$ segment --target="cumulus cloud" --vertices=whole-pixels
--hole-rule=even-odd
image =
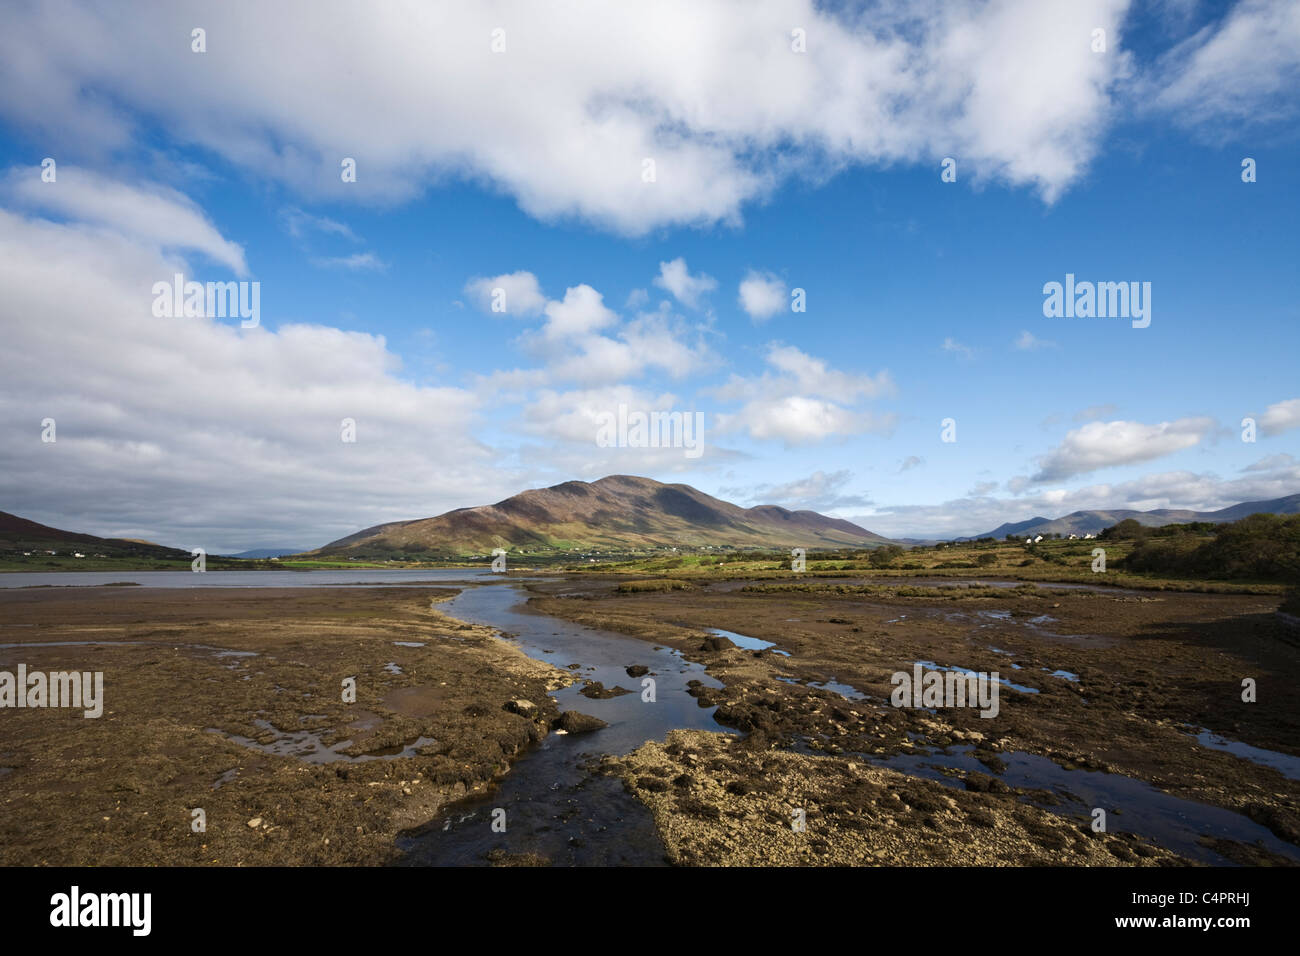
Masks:
[[[765,321],[786,308],[788,304],[788,294],[785,282],[774,275],[750,270],[739,284],[738,301],[743,310],[755,321]]]
[[[716,289],[717,281],[709,275],[701,273],[695,276],[690,275],[684,258],[680,257],[670,262],[660,262],[660,275],[654,279],[654,284],[669,291],[679,302],[691,309],[699,309],[701,297]]]
[[[152,241],[77,223],[54,223],[0,209],[0,322],[7,334],[0,356],[0,495],[8,510],[62,527],[115,536],[146,537],[179,547],[204,547],[213,553],[280,544],[319,545],[373,523],[418,517],[516,491],[520,471],[498,466],[492,450],[473,437],[481,401],[463,388],[417,385],[401,376],[400,362],[381,337],[313,324],[284,324],[275,331],[204,318],[156,318],[151,311],[151,284],[186,263],[161,254]],[[38,425],[46,416],[56,421],[57,442],[41,443]],[[356,443],[341,441],[345,417],[356,421]]]
[[[991,179],[1034,189],[1050,202],[1084,174],[1112,115],[1110,88],[1126,71],[1128,58],[1117,43],[1128,0],[880,3],[868,10],[841,10],[805,0],[758,0],[741,8],[725,0],[669,0],[651,5],[581,2],[566,6],[566,17],[528,0],[483,4],[438,4],[376,10],[341,0],[268,4],[170,3],[151,11],[149,18],[124,18],[97,3],[26,4],[9,11],[0,43],[2,115],[53,142],[73,131],[90,149],[123,150],[146,126],[159,126],[255,175],[277,179],[305,193],[387,201],[415,195],[434,180],[457,175],[492,184],[537,218],[580,217],[630,235],[667,225],[739,221],[744,203],[764,198],[792,175],[817,179],[851,164],[933,163],[945,155],[958,155],[974,180]],[[1086,40],[1097,26],[1115,38],[1107,56],[1093,55]],[[211,41],[202,58],[190,53],[188,32],[201,21]],[[792,24],[807,30],[808,53],[791,52]],[[357,160],[357,182],[340,183],[340,160]],[[491,53],[491,32],[505,30],[505,51]],[[642,177],[647,158],[656,164],[653,182]]]
[[[766,372],[756,377],[732,376],[728,382],[708,391],[722,402],[745,402],[737,412],[718,415],[719,428],[724,431],[744,431],[758,440],[776,439],[790,445],[814,443],[831,437],[867,433],[889,433],[898,419],[893,413],[882,414],[848,407],[865,399],[895,394],[896,389],[888,371],[881,371],[875,376],[846,373],[829,367],[825,361],[811,356],[792,346],[770,343],[766,361],[776,372]]]
[[[527,317],[540,315],[547,301],[541,290],[535,275],[527,270],[487,278],[479,277],[471,279],[463,290],[472,303],[483,312],[492,313],[494,301],[500,301],[501,314],[517,317]]]
[[[1198,417],[1151,425],[1130,421],[1092,422],[1068,433],[1061,444],[1039,460],[1040,471],[1032,478],[1032,482],[1051,482],[1113,466],[1147,461],[1191,447],[1201,442],[1216,426],[1212,418]]]
[[[1300,427],[1300,398],[1279,402],[1269,406],[1259,419],[1258,426],[1261,433],[1269,436],[1274,435]]]

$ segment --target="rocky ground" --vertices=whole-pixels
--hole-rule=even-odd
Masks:
[[[1291,844],[1300,844],[1300,784],[1276,771],[1200,745],[1189,732],[1194,726],[1280,753],[1300,754],[1300,637],[1276,616],[1276,596],[1094,592],[1027,585],[1015,590],[916,587],[870,588],[831,582],[722,582],[669,592],[619,590],[617,582],[586,579],[534,586],[536,610],[676,647],[724,684],[723,690],[696,689],[701,705],[717,705],[718,723],[747,733],[744,752],[766,752],[775,772],[806,782],[812,793],[837,791],[855,754],[884,758],[911,752],[969,748],[996,782],[1002,754],[1021,752],[1044,756],[1067,768],[1127,774],[1179,797],[1242,812]],[[744,809],[729,783],[763,793],[756,763],[734,760],[697,794],[658,784],[652,766],[678,774],[681,757],[652,744],[611,770],[623,776],[654,809],[666,839],[686,861],[721,862],[761,859],[771,832],[742,827],[718,830],[751,814],[781,817],[786,812],[777,798]],[[919,660],[999,674],[1038,693],[1001,689],[999,715],[982,719],[974,708],[926,710],[890,706],[890,676]],[[1224,843],[1217,851],[1241,863],[1280,863],[1286,860],[1259,847]],[[776,644],[771,650],[746,651],[708,633],[719,627]],[[831,680],[866,695],[855,701],[814,685]],[[1004,787],[992,799],[1007,811],[1026,794]],[[1242,702],[1242,678],[1256,681],[1257,702]],[[937,861],[936,853],[924,849],[897,862]],[[722,740],[689,746],[712,755]],[[863,806],[870,825],[879,811]]]
[[[449,591],[409,587],[389,589],[206,589],[76,588],[0,590],[0,642],[103,641],[93,646],[0,648],[0,669],[89,670],[104,672],[104,714],[87,720],[80,711],[22,709],[0,711],[0,865],[318,865],[383,863],[395,859],[395,834],[426,822],[448,803],[482,789],[559,717],[548,693],[573,677],[527,657],[482,628],[450,620],[435,608]],[[235,738],[317,757],[322,763],[254,749]],[[356,703],[343,703],[342,681],[356,678]],[[194,809],[205,811],[206,832],[193,831]]]

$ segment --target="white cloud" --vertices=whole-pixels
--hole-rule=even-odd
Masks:
[[[1292,455],[1285,453],[1279,453],[1262,458],[1241,470],[1245,472],[1264,472],[1288,468],[1298,464],[1297,459]]]
[[[670,262],[660,262],[660,275],[654,279],[654,284],[669,291],[679,302],[691,309],[699,309],[701,297],[717,288],[717,281],[709,275],[702,273],[691,277],[684,258],[680,257]]]
[[[968,360],[973,358],[975,354],[974,349],[961,343],[950,337],[946,337],[941,345],[942,350],[957,354],[962,358]]]
[[[801,445],[819,442],[834,436],[846,436],[870,432],[886,432],[892,429],[896,421],[894,415],[879,415],[869,412],[847,409],[820,398],[797,395],[768,399],[757,399],[748,403],[738,413],[718,416],[720,431],[744,430],[755,440],[778,440],[789,446]]]
[[[1092,422],[1068,433],[1061,444],[1039,460],[1040,471],[1031,480],[1035,482],[1050,482],[1113,466],[1147,461],[1191,447],[1201,442],[1215,427],[1213,419],[1201,417],[1183,419],[1151,425],[1130,421]]]
[[[279,544],[311,547],[382,521],[415,518],[514,492],[520,472],[500,467],[492,450],[472,437],[481,403],[471,391],[415,384],[400,377],[400,361],[377,336],[306,323],[249,329],[204,318],[155,318],[150,285],[178,265],[147,242],[75,223],[53,223],[0,209],[0,326],[6,330],[0,357],[0,496],[8,510],[72,530],[146,538],[181,547],[203,546],[212,553]],[[56,420],[57,442],[41,443],[38,425],[47,416]],[[357,442],[341,442],[343,418],[356,420]]]
[[[1041,339],[1035,336],[1029,330],[1022,330],[1021,334],[1016,340],[1014,344],[1016,349],[1030,351],[1045,348],[1057,348],[1057,343]]]
[[[463,290],[472,303],[483,312],[492,313],[495,290],[501,290],[504,295],[502,314],[518,317],[527,317],[540,315],[546,303],[546,298],[542,293],[535,275],[527,271],[519,271],[488,278],[479,277],[471,279]]]
[[[744,311],[755,321],[765,321],[788,307],[788,296],[786,283],[774,275],[750,270],[739,284],[738,302]]]
[[[335,235],[357,243],[361,239],[345,224],[329,218],[310,214],[297,207],[288,207],[280,211],[280,215],[287,232],[295,239],[305,238],[310,231],[328,235]]]
[[[582,284],[567,289],[563,301],[548,301],[542,310],[548,319],[543,332],[548,338],[557,339],[587,335],[617,322],[617,315],[603,304],[603,296],[589,285]]]
[[[845,407],[865,399],[893,395],[897,390],[888,372],[883,370],[875,376],[844,373],[794,347],[770,343],[766,360],[778,374],[768,372],[756,377],[732,376],[728,382],[709,391],[720,402],[745,402],[739,412],[718,415],[719,428],[724,431],[747,431],[755,440],[776,439],[791,445],[807,444],[835,436],[844,436],[869,432],[886,433],[892,430],[897,420],[894,414],[877,414]]]
[[[1259,419],[1258,426],[1261,433],[1268,436],[1275,435],[1295,428],[1300,427],[1300,398],[1280,402],[1269,406]]]
[[[1206,27],[1164,54],[1140,93],[1152,97],[1152,107],[1167,111],[1184,124],[1222,123],[1243,124],[1293,117],[1298,109],[1295,91],[1300,81],[1300,5],[1291,0],[1242,0],[1220,22]]]
[[[790,175],[817,178],[849,164],[933,163],[957,155],[973,180],[993,179],[1038,190],[1049,202],[1082,176],[1111,117],[1110,87],[1127,69],[1118,34],[1128,0],[883,3],[867,11],[838,11],[807,0],[760,0],[742,7],[723,0],[666,0],[652,5],[579,2],[556,9],[527,1],[375,9],[340,0],[307,4],[165,4],[141,21],[89,3],[23,5],[9,11],[0,41],[0,112],[51,142],[74,141],[91,150],[118,151],[155,125],[256,175],[277,179],[307,194],[388,200],[411,196],[441,177],[463,176],[501,188],[536,218],[581,217],[631,235],[672,224],[738,222],[743,204],[763,198]],[[1094,26],[1113,37],[1109,55],[1093,55],[1087,41]],[[190,52],[189,31],[202,21],[210,46],[201,57]],[[790,52],[792,23],[807,29],[808,53]],[[340,183],[341,158],[357,159],[357,182]],[[506,29],[506,52],[490,52],[491,30]],[[643,159],[656,161],[655,181],[642,181]]]
[[[1164,508],[1214,511],[1245,501],[1269,500],[1294,494],[1300,486],[1300,464],[1290,463],[1264,472],[1226,481],[1214,475],[1180,471],[1151,474],[1117,484],[1098,484],[1072,490],[1049,489],[1038,494],[1007,498],[987,497],[987,484],[977,485],[971,495],[933,505],[877,506],[875,513],[849,517],[852,522],[889,537],[906,536],[946,538],[984,534],[1002,524],[1039,516],[1055,518],[1080,510],[1152,510]]]
[[[168,187],[150,183],[131,185],[76,166],[58,165],[56,182],[42,182],[40,167],[12,167],[5,178],[4,189],[15,203],[24,207],[55,213],[67,219],[112,230],[120,235],[150,244],[162,250],[190,250],[199,252],[241,276],[248,272],[242,247],[224,238],[200,207],[186,196]]]
[[[841,508],[870,506],[871,502],[865,495],[845,493],[853,477],[851,472],[844,470],[828,473],[819,470],[803,478],[780,484],[763,484],[750,487],[719,488],[719,495],[726,500],[751,505],[772,504],[784,506],[794,510],[810,510],[825,512]]]

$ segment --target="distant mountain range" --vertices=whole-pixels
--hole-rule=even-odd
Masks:
[[[1153,526],[1199,522],[1231,522],[1256,513],[1300,514],[1300,493],[1277,499],[1242,503],[1212,512],[1199,512],[1188,510],[1159,509],[1147,511],[1125,510],[1097,510],[1077,511],[1056,519],[1037,517],[1018,522],[1004,524],[985,534],[957,540],[971,540],[976,537],[992,537],[1001,539],[1010,534],[1021,536],[1051,535],[1058,532],[1061,536],[1092,534],[1130,518],[1144,525]]]
[[[310,553],[320,555],[379,556],[396,553],[454,556],[490,553],[493,548],[556,549],[570,551],[614,551],[664,547],[702,547],[773,548],[864,547],[887,543],[887,539],[845,520],[827,517],[812,511],[793,511],[770,505],[743,508],[708,495],[686,484],[665,484],[648,478],[615,475],[594,482],[570,481],[547,488],[526,491],[491,505],[458,509],[436,517],[382,524],[340,539]]]
[[[676,547],[687,549],[714,547],[787,549],[792,547],[819,548],[875,547],[892,541],[850,522],[806,510],[792,511],[771,504],[746,508],[712,497],[686,484],[666,484],[647,478],[617,475],[591,482],[571,481],[543,489],[529,490],[491,505],[458,509],[435,517],[387,523],[358,532],[311,551],[271,548],[248,550],[228,557],[254,559],[300,554],[355,557],[390,557],[401,553],[433,559],[489,554],[493,548],[603,552]],[[1300,493],[1272,500],[1247,502],[1210,512],[1170,509],[1077,511],[1056,519],[1040,517],[1004,524],[979,537],[1095,534],[1128,518],[1150,526],[1196,522],[1229,522],[1257,513],[1300,514]],[[61,557],[75,553],[113,557],[190,560],[190,552],[139,540],[100,537],[53,528],[0,511],[0,553],[57,551]],[[934,543],[927,539],[905,538],[897,543],[912,544]]]

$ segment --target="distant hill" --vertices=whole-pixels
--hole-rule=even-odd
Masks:
[[[262,559],[280,557],[295,554],[302,553],[303,549],[281,548],[272,548],[268,549],[256,549],[225,556],[241,559]]]
[[[379,556],[396,553],[453,556],[490,553],[493,548],[549,548],[572,551],[716,546],[772,548],[863,547],[886,543],[887,539],[847,521],[808,511],[793,511],[770,505],[745,508],[714,498],[686,484],[667,484],[643,477],[615,475],[594,482],[570,481],[547,488],[526,491],[491,505],[459,509],[434,517],[380,525],[348,535],[309,554],[326,555]]]
[[[138,540],[100,537],[57,529],[4,512],[0,512],[0,552],[38,552],[55,551],[62,555],[78,552],[89,554],[101,554],[108,557],[127,557],[190,560],[190,552]]]
[[[1004,524],[986,534],[958,540],[970,540],[976,537],[991,537],[1002,539],[1009,534],[1020,536],[1050,535],[1058,532],[1061,536],[1092,534],[1130,518],[1144,525],[1155,526],[1196,522],[1230,522],[1257,513],[1294,514],[1300,513],[1300,493],[1265,501],[1245,502],[1212,512],[1199,512],[1188,510],[1159,509],[1148,511],[1124,510],[1099,510],[1077,511],[1056,519],[1037,517],[1018,522]]]

